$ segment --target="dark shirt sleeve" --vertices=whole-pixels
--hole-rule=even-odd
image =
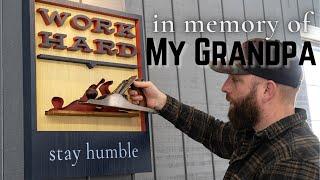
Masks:
[[[288,160],[283,160],[271,165],[270,167],[265,167],[260,173],[257,179],[262,180],[272,180],[276,179],[287,180],[291,179],[289,180],[295,179],[293,180],[315,179],[313,180],[319,179],[319,166],[318,166],[314,163],[313,163],[306,161],[300,160],[286,159]]]
[[[167,95],[167,101],[164,107],[159,111],[160,115],[175,125],[175,127],[179,129],[193,139],[201,143],[210,150],[217,155],[223,158],[230,159],[234,149],[235,135],[235,130],[231,127],[230,123],[225,123],[201,111],[187,105],[183,104],[179,102],[175,99]]]

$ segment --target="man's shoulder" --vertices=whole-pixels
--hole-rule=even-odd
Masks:
[[[281,179],[285,177],[290,177],[294,179],[312,179],[319,176],[319,147],[320,147],[318,138],[313,134],[307,123],[302,123],[292,128],[288,129],[266,143],[264,147],[264,151],[267,152],[263,158],[265,163],[261,170],[261,179],[272,177],[274,179]]]
[[[278,156],[278,160],[285,159],[289,159],[287,158],[298,160],[308,161],[316,163],[319,163],[319,149],[320,147],[319,140],[314,134],[306,122],[304,122],[299,125],[287,130],[271,141],[271,146],[273,147],[275,155]]]
[[[289,135],[291,135],[292,136],[291,143],[290,142],[292,149],[292,154],[295,159],[298,159],[307,161],[318,162],[319,164],[319,151],[320,147],[319,140],[315,134],[312,131],[308,124],[305,122],[298,126],[289,131]]]

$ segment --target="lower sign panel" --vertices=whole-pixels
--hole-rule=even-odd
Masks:
[[[32,172],[32,179],[35,180],[53,177],[64,177],[87,176],[97,176],[115,174],[130,174],[138,172],[144,172],[151,171],[151,166],[149,142],[149,137],[148,133],[136,132],[107,133],[91,132],[82,133],[72,132],[41,132],[34,135],[32,154],[33,163]]]

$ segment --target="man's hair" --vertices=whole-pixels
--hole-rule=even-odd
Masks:
[[[290,105],[294,105],[295,103],[297,94],[299,90],[299,88],[295,88],[288,86],[280,84],[277,84],[279,88],[280,95],[284,103]]]
[[[299,90],[299,88],[296,88],[289,86],[277,83],[276,83],[279,89],[279,95],[280,93],[281,101],[286,105],[294,105],[295,103],[296,97]],[[262,78],[255,76],[252,82],[252,86],[253,88],[259,84],[263,82],[263,78]]]

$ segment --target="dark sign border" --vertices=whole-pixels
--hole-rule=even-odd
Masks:
[[[35,16],[34,11],[35,1],[38,2],[76,9],[84,11],[97,13],[105,15],[133,20],[136,22],[136,32],[138,56],[138,66],[142,66],[142,71],[139,71],[139,78],[148,79],[144,53],[144,33],[142,24],[143,20],[142,16],[83,4],[79,4],[74,2],[58,0],[28,0],[23,2],[22,16],[23,22],[22,28],[23,40],[23,65],[24,125],[24,171],[25,179],[30,179],[34,180],[41,179],[48,177],[69,177],[92,176],[96,176],[116,174],[130,174],[140,172],[148,172],[152,170],[151,165],[151,160],[148,117],[151,117],[146,114],[141,114],[145,119],[145,127],[141,128],[145,131],[139,132],[79,132],[75,131],[71,132],[60,131],[44,132],[37,132],[36,123],[36,87],[35,62],[36,58],[35,49]],[[107,147],[115,147],[119,141],[124,143],[130,142],[139,147],[140,157],[134,160],[130,159],[102,160],[98,161],[92,160],[88,162],[80,164],[76,168],[67,166],[62,163],[50,166],[44,166],[48,160],[48,149],[57,147],[60,148],[75,148],[83,145],[88,142],[97,149]],[[108,139],[114,139],[110,143]]]

